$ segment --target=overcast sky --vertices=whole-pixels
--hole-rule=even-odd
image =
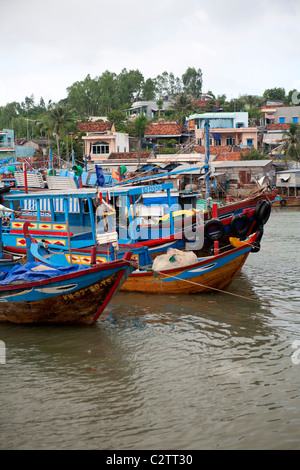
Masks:
[[[119,74],[123,68],[140,71],[145,79],[154,78],[165,71],[179,77],[190,67],[203,70],[203,92],[210,90],[216,95],[225,93],[228,99],[244,94],[263,94],[266,88],[283,87],[287,92],[295,88],[300,91],[300,0],[79,0],[0,0],[0,107],[12,101],[22,102],[26,96],[34,95],[37,104],[42,96],[46,103],[50,100],[56,102],[67,96],[66,88],[75,82],[83,80],[89,73],[93,79],[107,70]]]

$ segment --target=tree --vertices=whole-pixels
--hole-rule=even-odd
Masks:
[[[158,99],[156,102],[157,105],[159,110],[159,116],[161,115],[161,111],[163,108],[163,99]]]
[[[264,114],[263,114],[258,106],[257,106],[249,109],[248,112],[249,125],[252,126],[258,125],[260,124],[260,120],[263,118]]]
[[[182,94],[178,95],[172,106],[172,108],[174,111],[174,113],[180,124],[180,126],[184,125],[186,117],[190,114],[193,110],[191,103],[189,99],[186,95]]]
[[[134,127],[136,136],[141,138],[142,137],[144,136],[147,124],[147,120],[146,116],[140,115],[134,121]]]
[[[49,110],[46,115],[46,124],[51,134],[56,136],[57,148],[57,155],[60,156],[59,139],[63,134],[67,133],[67,128],[70,123],[73,122],[70,111],[69,107],[65,105],[59,104],[53,104]]]
[[[134,101],[138,99],[142,95],[142,91],[144,82],[144,78],[140,71],[136,70],[132,70],[128,71],[126,69],[122,69],[121,73],[117,78],[117,83],[118,95],[120,102],[121,107],[125,103]]]
[[[283,132],[283,137],[284,143],[279,147],[279,151],[284,154],[286,160],[290,159],[299,162],[300,160],[300,125],[292,123],[289,130]]]
[[[185,94],[189,94],[194,98],[196,99],[201,97],[202,91],[202,73],[201,69],[195,70],[197,69],[193,68],[189,67],[186,71],[182,76],[183,88],[184,86],[183,90]]]
[[[283,101],[284,103],[286,99],[285,90],[284,88],[273,88],[271,89],[266,89],[264,93],[263,94],[263,98],[266,100]]]
[[[118,129],[118,125],[122,123],[126,120],[126,116],[124,112],[117,110],[111,110],[107,115],[107,117],[109,121],[114,123]]]
[[[156,87],[155,82],[153,79],[149,78],[144,82],[142,90],[142,98],[145,100],[150,101],[155,99],[155,93]]]
[[[1,117],[2,124],[1,128],[5,128],[8,129],[12,127],[11,125],[12,119],[17,118],[20,114],[20,104],[16,102],[12,102],[1,108],[3,109],[2,110]]]
[[[89,74],[88,74],[84,80],[75,82],[69,87],[67,88],[68,96],[67,100],[70,107],[76,110],[79,115],[87,117],[93,115],[98,115],[99,109],[100,93],[98,84],[97,80],[92,79]]]

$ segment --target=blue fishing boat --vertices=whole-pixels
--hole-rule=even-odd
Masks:
[[[40,262],[29,262],[24,265],[17,266],[7,273],[0,282],[0,322],[6,322],[22,324],[42,324],[91,325],[95,323],[109,302],[136,267],[135,263],[131,260],[131,254],[129,251],[122,259],[88,267],[77,265],[65,267],[48,266]]]
[[[84,250],[98,244],[104,245],[98,232],[99,216],[97,212],[101,200],[108,201],[117,217],[116,238],[120,247],[130,246],[134,250],[142,245],[148,247],[151,256],[155,256],[170,247],[180,249],[187,247],[198,251],[199,257],[201,248],[207,251],[216,240],[226,244],[229,236],[246,237],[265,224],[270,214],[271,202],[259,198],[249,201],[243,201],[239,204],[235,203],[222,209],[218,207],[214,213],[214,207],[209,218],[207,218],[207,211],[196,211],[192,208],[183,210],[182,215],[176,219],[177,206],[173,212],[171,188],[172,183],[128,187],[90,188],[67,190],[47,190],[27,193],[16,191],[5,196],[13,215],[3,227],[2,239],[5,251],[14,254],[26,254],[26,241],[23,231],[25,223],[30,222],[28,230],[32,238],[39,242],[45,243],[63,251]],[[154,204],[149,208],[143,204],[143,196],[156,193],[166,191],[169,202],[168,218],[162,221],[160,217],[153,217],[153,211],[162,208]]]

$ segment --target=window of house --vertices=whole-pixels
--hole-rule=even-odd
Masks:
[[[248,138],[247,141],[247,146],[252,146],[253,144],[253,139]]]
[[[217,146],[221,146],[221,139],[216,139],[215,142],[216,147]]]
[[[96,155],[103,154],[109,154],[109,144],[105,142],[99,143],[101,142],[93,144],[92,149],[93,154],[98,154]]]
[[[292,122],[297,124],[298,122],[298,117],[293,117],[292,120]]]
[[[202,139],[200,138],[196,140],[198,141],[197,142],[200,147],[202,144]]]
[[[212,146],[213,145],[212,140],[212,138],[209,138],[209,145]]]
[[[235,138],[229,137],[227,137],[226,140],[226,145],[235,145]]]
[[[284,124],[285,122],[285,117],[279,117],[279,123]]]

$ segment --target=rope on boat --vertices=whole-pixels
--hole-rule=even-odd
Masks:
[[[220,289],[208,286],[204,284],[196,283],[192,281],[165,274],[166,273],[159,272],[159,274],[163,276],[180,280],[181,282],[184,281],[191,284],[204,287],[211,290],[229,295],[249,301],[257,303],[261,305],[264,305],[268,307],[277,307],[276,304],[272,304],[268,302],[254,299],[249,297],[234,293],[230,292]],[[279,307],[281,308],[288,311],[292,312],[296,312],[299,313],[299,310],[292,309],[287,307]]]
[[[203,284],[192,281],[191,280],[183,279],[173,275],[169,275],[161,271],[155,271],[150,268],[145,266],[143,270],[153,273],[154,277],[158,277],[161,281],[160,276],[164,276],[168,278],[172,278],[179,281],[188,283],[194,285],[200,286],[213,291],[225,294],[245,300],[269,307],[276,307],[276,305],[269,302],[254,299],[250,297],[238,294],[220,289]],[[279,307],[287,311],[299,313],[299,310],[292,309],[287,307]],[[246,244],[252,247],[255,247],[255,245],[248,243]],[[230,246],[232,245],[227,245]]]

